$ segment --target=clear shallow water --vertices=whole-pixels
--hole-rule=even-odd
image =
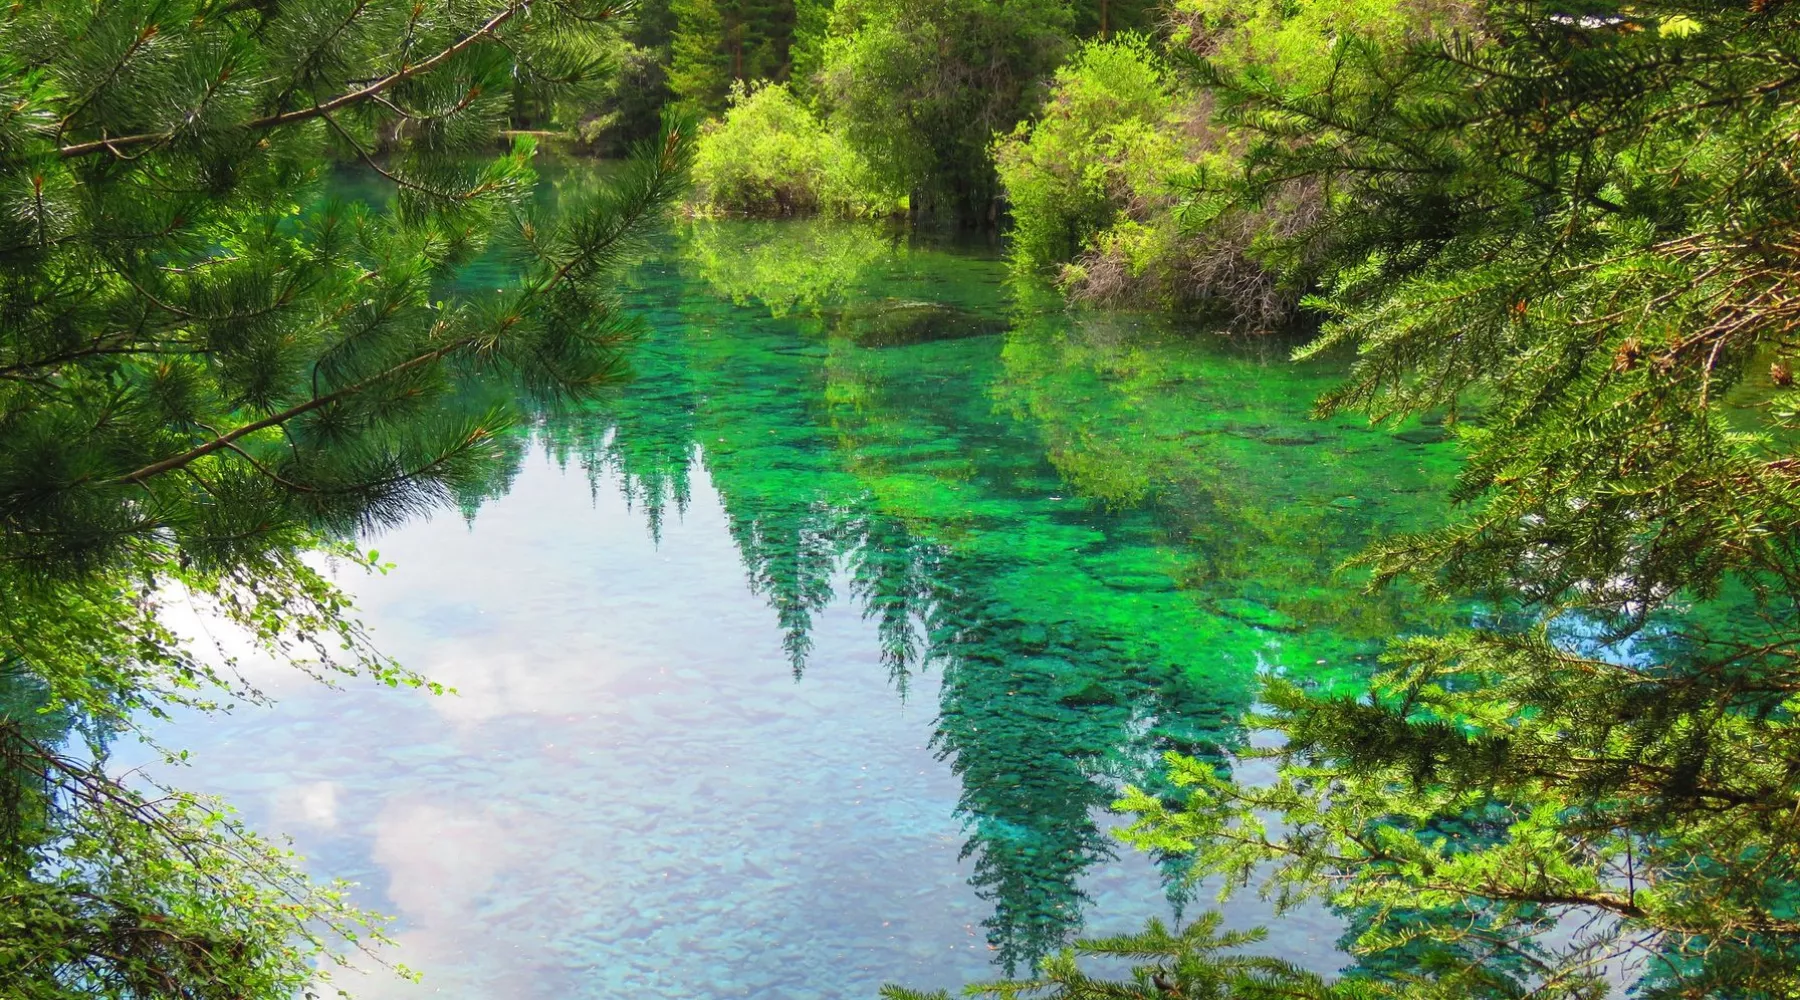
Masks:
[[[1309,402],[1337,376],[1331,365],[1288,365],[1285,345],[1239,342],[1141,317],[1071,315],[1008,283],[991,250],[907,242],[867,227],[744,223],[696,226],[657,246],[623,294],[648,331],[633,353],[636,378],[599,406],[547,421],[520,439],[517,472],[491,499],[373,541],[399,567],[385,578],[350,581],[382,647],[459,694],[319,689],[297,677],[260,677],[279,705],[169,726],[158,737],[195,753],[181,784],[230,796],[259,828],[290,832],[317,873],[360,881],[366,903],[398,916],[399,960],[426,972],[423,986],[358,976],[346,985],[367,996],[546,997],[870,997],[882,982],[948,986],[1023,966],[1077,932],[1116,931],[1211,903],[1186,900],[1178,869],[1114,846],[1105,807],[1122,783],[1156,786],[1162,752],[1211,753],[1246,739],[1236,722],[1264,669],[1335,685],[1363,674],[1375,636],[1433,620],[1401,595],[1367,598],[1332,570],[1376,534],[1420,526],[1440,501],[1455,457],[1437,429],[1308,421]],[[1271,949],[1320,969],[1335,969],[1336,918],[1316,912],[1274,926]],[[1239,924],[1266,917],[1255,904],[1233,904]]]

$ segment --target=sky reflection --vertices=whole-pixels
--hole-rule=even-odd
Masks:
[[[686,513],[655,544],[615,488],[590,492],[585,475],[558,470],[540,456],[529,461],[509,494],[484,507],[472,527],[444,516],[378,540],[391,575],[351,581],[379,644],[412,667],[458,690],[451,696],[277,682],[278,705],[189,724],[164,736],[195,751],[185,785],[228,795],[259,827],[289,832],[318,873],[364,884],[367,903],[397,916],[398,961],[427,972],[421,987],[373,974],[348,984],[361,996],[656,997],[870,997],[883,981],[946,985],[993,974],[980,924],[992,909],[968,887],[956,778],[930,749],[937,675],[916,676],[906,704],[891,691],[871,623],[840,597],[815,621],[813,667],[796,683],[767,605],[749,592],[716,494],[702,480]],[[1128,852],[1089,871],[1085,886],[1110,927],[1124,928],[1166,907],[1154,867]]]
[[[278,705],[165,726],[162,741],[194,751],[181,786],[227,795],[260,830],[290,832],[317,874],[361,882],[363,903],[396,916],[397,960],[426,972],[420,987],[377,974],[349,984],[365,997],[871,998],[883,982],[948,987],[1026,965],[1073,934],[1123,932],[1170,911],[1179,870],[1117,847],[1104,808],[1124,782],[1159,789],[1164,751],[1215,756],[1249,739],[1239,722],[1263,669],[1327,685],[1364,676],[1378,638],[1419,621],[1403,593],[1370,598],[1333,570],[1374,537],[1421,524],[1455,462],[1443,429],[1309,420],[1309,402],[1338,376],[1330,365],[1287,366],[1278,345],[1242,344],[1128,315],[1077,315],[1011,300],[1003,263],[953,249],[908,247],[861,229],[727,225],[698,229],[635,271],[629,301],[648,329],[632,356],[637,377],[586,411],[549,421],[470,523],[450,514],[372,540],[397,567],[389,576],[349,580],[379,647],[456,694],[322,687],[291,670],[254,677]],[[1309,910],[1277,922],[1267,948],[1323,972],[1338,967],[1339,920]],[[1234,926],[1269,921],[1268,908],[1240,900],[1226,910]],[[768,282],[792,274],[831,279],[813,291]]]

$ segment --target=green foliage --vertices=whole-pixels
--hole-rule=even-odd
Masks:
[[[670,50],[673,26],[672,13],[666,0],[659,1],[635,6],[629,30],[613,40],[609,57],[613,70],[606,79],[603,93],[582,109],[584,114],[577,116],[576,136],[593,151],[608,157],[627,157],[635,147],[660,133],[663,109],[673,100],[669,78]]]
[[[1,296],[7,317],[0,357],[0,681],[28,693],[0,714],[5,845],[0,845],[0,976],[11,996],[291,997],[367,923],[334,889],[308,886],[285,854],[257,840],[211,802],[121,782],[105,765],[106,738],[169,708],[252,698],[229,666],[195,654],[157,613],[176,591],[260,650],[320,676],[342,670],[401,685],[422,683],[367,647],[341,594],[304,556],[325,549],[372,569],[378,557],[343,549],[344,539],[487,490],[511,457],[500,433],[528,408],[585,398],[617,378],[629,326],[610,309],[610,271],[680,190],[690,142],[674,120],[613,185],[570,200],[555,223],[534,216],[529,143],[490,155],[522,108],[555,109],[600,80],[617,8],[597,3],[494,0],[448,7],[376,2],[254,5],[197,3],[41,3],[12,9],[0,25],[0,79],[9,112],[0,124]],[[391,213],[335,203],[302,210],[330,156],[353,159],[394,193]],[[456,295],[454,273],[477,252],[506,252],[519,280],[502,294]],[[61,748],[74,732],[87,735],[80,753]]]
[[[869,186],[910,195],[921,209],[945,212],[969,222],[994,222],[996,192],[990,144],[1033,110],[1042,83],[1077,38],[1154,30],[1160,22],[1155,6],[1138,0],[1107,0],[1078,4],[1031,0],[1025,3],[937,0],[928,3],[855,0],[671,0],[676,25],[666,67],[671,93],[688,107],[715,115],[733,106],[733,86],[768,81],[789,84],[791,94],[817,110],[857,156],[877,169]]]
[[[1176,0],[1170,11],[1174,26],[1170,40],[1180,50],[1203,55],[1216,67],[1278,86],[1312,88],[1329,83],[1337,40],[1349,34],[1380,45],[1429,44],[1448,35],[1479,30],[1482,5],[1458,0],[1365,0],[1287,3],[1276,0]]]
[[[319,885],[300,875],[294,854],[260,839],[239,826],[222,803],[155,786],[124,787],[77,754],[58,746],[65,734],[45,726],[43,696],[29,697],[30,678],[10,672],[0,678],[11,690],[0,708],[0,724],[10,728],[0,748],[8,789],[0,822],[5,841],[0,868],[0,968],[9,996],[25,1000],[70,1000],[95,997],[290,997],[313,984],[320,971],[313,965],[343,963],[342,944],[384,941],[380,923],[347,904],[345,884]]]
[[[818,75],[822,69],[825,41],[829,31],[835,0],[795,0],[795,20],[794,35],[790,50],[790,81],[796,93],[809,98],[815,93]]]
[[[731,99],[733,86],[761,80],[787,81],[792,60],[790,54],[802,16],[807,30],[815,31],[820,12],[794,0],[670,0],[675,19],[669,75],[673,94],[690,109],[713,113],[723,110]]]
[[[823,56],[823,95],[829,121],[871,165],[881,185],[910,193],[915,211],[940,211],[970,224],[995,220],[998,191],[990,149],[994,134],[1008,132],[1035,108],[1037,83],[1051,72],[1066,52],[1072,29],[1069,6],[1051,0],[845,0],[837,5]]]
[[[671,93],[679,100],[698,110],[714,111],[724,106],[733,77],[730,54],[725,48],[726,22],[715,0],[670,0],[677,25],[671,45],[669,80]]]
[[[1278,4],[1225,0],[1184,0],[1172,7],[1167,52],[1155,53],[1143,39],[1127,38],[1114,45],[1092,43],[1056,75],[1050,100],[1038,119],[1020,125],[997,145],[1002,181],[1013,215],[1015,256],[1024,269],[1058,268],[1060,283],[1073,300],[1093,303],[1212,309],[1241,327],[1265,329],[1285,323],[1317,270],[1312,259],[1272,256],[1269,249],[1314,226],[1322,207],[1324,188],[1300,179],[1226,207],[1182,197],[1211,176],[1240,169],[1247,146],[1243,130],[1213,115],[1213,90],[1169,71],[1165,62],[1185,63],[1203,52],[1216,69],[1229,68],[1270,85],[1307,86],[1329,75],[1334,38],[1356,31],[1389,48],[1409,37],[1441,35],[1467,20],[1464,5],[1372,0],[1355,4],[1321,3]]]
[[[1036,122],[1022,123],[996,144],[996,165],[1014,216],[1011,250],[1024,266],[1035,268],[1072,259],[1126,212],[1139,217],[1174,204],[1170,179],[1186,172],[1187,163],[1174,119],[1175,101],[1168,75],[1145,37],[1126,35],[1112,41],[1087,43],[1054,75],[1052,96]]]
[[[698,140],[693,173],[695,184],[693,203],[701,213],[728,213],[773,217],[819,212],[850,217],[894,214],[905,209],[904,198],[886,193],[868,165],[838,134],[827,129],[782,83],[751,85],[733,84],[730,106],[723,118],[707,124]]]
[[[1035,997],[1047,1000],[1159,1000],[1173,996],[1195,1000],[1277,1000],[1294,997],[1350,996],[1350,992],[1333,990],[1321,979],[1277,958],[1224,954],[1264,940],[1262,930],[1220,932],[1221,918],[1217,912],[1209,912],[1171,933],[1160,921],[1151,919],[1142,933],[1076,941],[1072,947],[1045,959],[1037,977],[972,985],[962,992],[967,997],[991,996],[1006,1000]],[[1081,970],[1081,957],[1135,961],[1128,981],[1094,978]],[[945,991],[928,994],[890,985],[880,992],[884,1000],[950,1000]]]
[[[1153,0],[1078,0],[1072,4],[1075,36],[1082,39],[1109,40],[1116,36],[1133,33],[1144,35],[1160,34],[1166,25],[1167,13],[1164,5]]]
[[[1456,493],[1468,512],[1445,530],[1380,543],[1365,557],[1378,583],[1408,575],[1444,594],[1477,593],[1508,613],[1444,635],[1397,640],[1367,698],[1321,698],[1273,681],[1264,723],[1286,734],[1274,784],[1244,788],[1189,760],[1172,761],[1191,794],[1181,806],[1133,794],[1139,844],[1193,853],[1198,871],[1260,881],[1284,903],[1315,894],[1381,915],[1410,908],[1479,910],[1488,920],[1426,922],[1396,934],[1379,918],[1356,944],[1375,955],[1426,939],[1466,956],[1441,982],[1469,979],[1546,920],[1588,928],[1543,944],[1538,995],[1597,996],[1620,961],[1656,964],[1639,988],[1646,996],[1792,996],[1800,942],[1795,720],[1800,599],[1791,399],[1799,108],[1786,86],[1800,55],[1800,24],[1787,6],[1672,3],[1641,7],[1590,6],[1579,19],[1533,4],[1491,4],[1478,42],[1415,40],[1401,51],[1361,37],[1340,37],[1325,70],[1278,77],[1245,60],[1201,65],[1227,121],[1250,140],[1238,171],[1209,175],[1191,213],[1197,226],[1303,179],[1332,192],[1318,225],[1266,245],[1278,267],[1311,260],[1326,281],[1310,304],[1329,318],[1310,354],[1350,347],[1358,358],[1352,379],[1320,406],[1386,415],[1442,407],[1475,410],[1459,435],[1470,456]],[[1503,835],[1474,843],[1438,831],[1446,818],[1504,815]]]
[[[612,88],[588,132],[637,135],[620,124],[644,93],[657,94],[665,77],[668,95],[690,109],[714,116],[729,109],[735,84],[787,83],[794,95],[819,112],[832,111],[834,132],[849,130],[857,154],[884,165],[882,187],[920,195],[920,205],[955,213],[967,221],[992,221],[993,179],[989,143],[1032,109],[1044,79],[1077,39],[1160,33],[1165,20],[1158,4],[1144,0],[1084,0],[1078,3],[976,3],[960,0],[921,5],[839,4],[832,0],[657,0],[638,19],[672,25],[654,40],[634,28],[630,45],[615,55],[625,71],[619,79],[642,79],[651,90]],[[897,110],[902,119],[882,118]]]
[[[851,3],[803,2],[786,7],[785,21],[751,16],[747,6],[725,9],[711,0],[676,0],[681,25],[675,36],[670,78],[672,91],[694,108],[723,112],[723,121],[707,132],[701,153],[699,203],[707,210],[773,216],[820,210],[839,215],[890,214],[903,208],[948,214],[967,222],[994,222],[998,208],[990,143],[995,133],[1009,130],[1032,108],[1037,82],[1057,64],[1070,37],[1070,11],[1052,0],[1004,3],[981,0],[857,0]],[[781,59],[744,60],[742,39],[763,37],[755,51],[781,52]]]

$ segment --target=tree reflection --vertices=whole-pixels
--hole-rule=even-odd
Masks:
[[[1291,368],[1203,333],[1041,311],[999,281],[1004,265],[904,247],[879,229],[711,224],[687,235],[685,272],[646,266],[632,295],[650,330],[635,354],[636,378],[581,419],[547,422],[543,431],[557,457],[615,477],[654,533],[687,504],[697,462],[718,493],[750,586],[770,604],[797,678],[807,669],[814,619],[842,592],[875,624],[883,665],[902,698],[922,670],[940,675],[934,747],[962,782],[959,811],[975,890],[994,907],[984,927],[999,964],[1011,972],[1064,944],[1083,923],[1083,873],[1116,851],[1102,816],[1123,783],[1157,789],[1164,751],[1216,756],[1240,741],[1258,670],[1281,669],[1326,683],[1358,673],[1372,637],[1389,633],[1405,609],[1398,599],[1367,600],[1332,571],[1371,535],[1416,518],[1449,471],[1445,448],[1348,425],[1308,422],[1307,404],[1330,371]],[[1185,885],[1174,861],[1165,866],[1171,904],[1181,906]]]

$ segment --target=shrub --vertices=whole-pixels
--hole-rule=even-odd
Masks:
[[[875,180],[866,162],[838,135],[827,129],[785,84],[771,83],[747,86],[735,83],[725,116],[706,125],[699,139],[694,170],[694,193],[690,208],[696,215],[735,214],[774,217],[824,212],[844,216],[892,215],[905,210],[905,198],[886,191]]]
[[[1176,102],[1165,70],[1142,36],[1124,35],[1113,41],[1088,43],[1055,76],[1052,97],[1038,121],[1021,124],[995,144],[995,156],[1014,218],[1013,251],[1021,264],[1034,268],[1067,261],[1091,246],[1094,237],[1124,217],[1142,218],[1173,203],[1167,180],[1186,169],[1184,142],[1172,125]]]
[[[1212,113],[1213,95],[1173,76],[1161,54],[1140,36],[1086,44],[1054,77],[1051,96],[1038,120],[1020,125],[994,145],[1000,174],[1013,213],[1013,257],[1023,271],[1059,267],[1059,284],[1070,299],[1101,305],[1147,305],[1162,308],[1209,307],[1227,313],[1242,327],[1265,328],[1285,322],[1315,277],[1311,259],[1272,255],[1272,249],[1315,223],[1325,205],[1320,185],[1300,182],[1273,191],[1262,206],[1219,206],[1192,193],[1204,176],[1232,176],[1241,168],[1242,135]],[[1171,43],[1183,57],[1202,55],[1219,70],[1240,70],[1286,86],[1317,86],[1330,75],[1335,39],[1347,32],[1367,33],[1384,44],[1472,29],[1472,8],[1462,0],[1354,0],[1348,3],[1264,0],[1176,0],[1170,7]]]
[[[1230,209],[1199,227],[1183,226],[1179,213],[1160,209],[1145,222],[1126,216],[1093,237],[1074,261],[1061,267],[1057,283],[1072,301],[1101,306],[1148,305],[1161,308],[1205,309],[1225,315],[1236,328],[1267,331],[1291,320],[1310,271],[1308,260],[1271,260],[1269,239],[1285,240],[1317,221],[1324,204],[1319,186],[1294,183],[1259,210]]]
[[[1019,127],[996,143],[996,157],[1013,213],[1012,254],[1021,270],[1059,269],[1059,284],[1071,299],[1098,305],[1150,305],[1173,308],[1211,301],[1247,325],[1261,327],[1278,323],[1291,309],[1294,297],[1253,255],[1256,236],[1265,226],[1286,224],[1282,212],[1222,220],[1200,233],[1184,231],[1174,210],[1183,194],[1178,186],[1199,165],[1217,165],[1231,156],[1223,132],[1210,124],[1205,97],[1179,96],[1167,66],[1144,38],[1128,34],[1111,41],[1089,43],[1055,75],[1052,96],[1039,120]]]

